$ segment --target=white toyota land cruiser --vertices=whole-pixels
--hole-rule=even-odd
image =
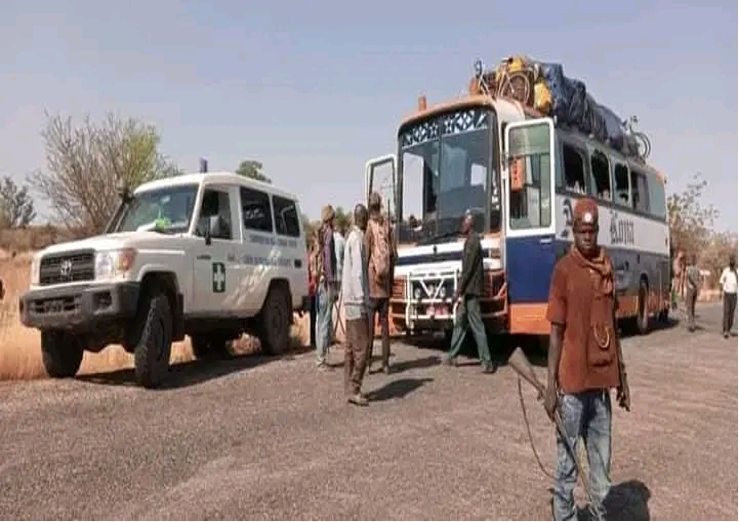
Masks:
[[[19,301],[22,324],[41,330],[41,344],[44,366],[51,377],[72,377],[78,372],[85,350],[98,352],[110,344],[120,344],[135,357],[136,383],[148,388],[159,387],[168,373],[172,341],[180,341],[189,334],[195,357],[217,356],[225,352],[228,342],[245,332],[257,336],[266,352],[277,355],[288,349],[293,312],[307,309],[308,296],[307,254],[299,204],[295,196],[273,186],[231,173],[203,173],[182,175],[141,185],[133,193],[122,191],[121,202],[103,235],[50,246],[33,256],[30,289]]]

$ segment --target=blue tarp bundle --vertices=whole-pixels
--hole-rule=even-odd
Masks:
[[[534,62],[539,64],[543,76],[552,96],[552,108],[551,115],[556,117],[558,124],[563,124],[576,128],[584,133],[594,135],[598,140],[608,143],[616,149],[629,156],[638,155],[638,148],[636,140],[625,135],[621,118],[608,108],[599,104],[587,92],[585,84],[581,80],[569,78],[564,74],[562,65],[558,63]]]

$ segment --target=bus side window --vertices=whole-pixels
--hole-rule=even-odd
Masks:
[[[631,184],[632,208],[640,212],[648,212],[649,208],[647,184],[646,176],[641,172],[632,169],[631,174]]]
[[[630,196],[628,169],[625,164],[617,161],[614,165],[614,202],[624,206],[630,206]]]
[[[590,161],[591,163],[591,181],[589,189],[589,194],[600,199],[611,201],[611,188],[610,171],[608,159],[603,152],[595,150],[591,155]]]
[[[666,205],[664,184],[655,174],[650,174],[648,181],[649,187],[649,193],[650,213],[655,217],[662,219],[666,219]]]
[[[562,143],[565,185],[565,190],[581,194],[585,194],[586,190],[585,177],[585,173],[583,156],[577,149],[566,143]]]

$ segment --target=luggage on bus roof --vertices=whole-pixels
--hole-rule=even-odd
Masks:
[[[607,143],[626,156],[639,157],[639,149],[637,139],[627,135],[621,119],[612,109],[598,103],[587,91],[585,83],[578,79],[566,76],[562,64],[555,62],[541,62],[522,55],[502,59],[494,70],[485,72],[484,81],[496,95],[511,97],[547,115],[555,117],[558,125],[573,128],[585,134],[592,135],[599,141]]]

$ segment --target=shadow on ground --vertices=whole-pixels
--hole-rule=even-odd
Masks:
[[[439,365],[441,362],[441,358],[436,356],[429,356],[416,359],[402,361],[395,363],[391,363],[391,369],[393,374],[400,373],[416,369],[423,369]],[[380,371],[378,367],[378,371]]]
[[[508,359],[515,348],[520,346],[533,366],[546,367],[549,337],[545,336],[501,334],[495,335],[488,334],[488,343],[493,361],[499,367],[506,365]],[[416,347],[444,352],[449,350],[448,340],[441,336],[419,335],[410,337],[397,337],[393,342],[402,342]],[[465,362],[459,361],[460,366],[479,364],[479,358],[475,341],[468,333],[459,354],[473,360]],[[650,319],[649,329],[650,333],[667,330],[677,327],[681,323],[677,317],[670,317],[664,321],[659,321],[655,318]],[[621,340],[639,336],[635,321],[629,319],[619,321],[619,331]]]
[[[420,378],[418,379],[404,378],[392,381],[375,390],[367,393],[367,399],[372,402],[379,402],[394,399],[402,399],[428,382],[433,382],[433,378]]]
[[[613,485],[603,504],[605,511],[605,520],[612,521],[646,521],[651,520],[649,511],[648,502],[651,496],[651,492],[647,486],[642,482],[638,480],[632,480]],[[587,506],[578,509],[578,520],[593,520],[588,510]]]
[[[390,355],[389,359],[392,374],[400,373],[417,369],[423,369],[439,365],[441,362],[441,356],[431,356],[397,362],[393,362],[394,355],[391,343]],[[368,372],[370,374],[377,374],[382,372],[382,359],[381,355],[373,354],[371,367]],[[344,363],[343,359],[337,362],[327,364],[333,369],[343,368]]]
[[[279,360],[290,360],[313,349],[310,347],[298,347],[281,356],[271,356],[256,354],[232,356],[217,360],[199,360],[176,364],[171,366],[167,378],[159,390],[175,389],[193,386],[228,375],[236,373]],[[133,368],[109,372],[103,372],[76,376],[76,380],[96,384],[126,386],[136,386]]]

